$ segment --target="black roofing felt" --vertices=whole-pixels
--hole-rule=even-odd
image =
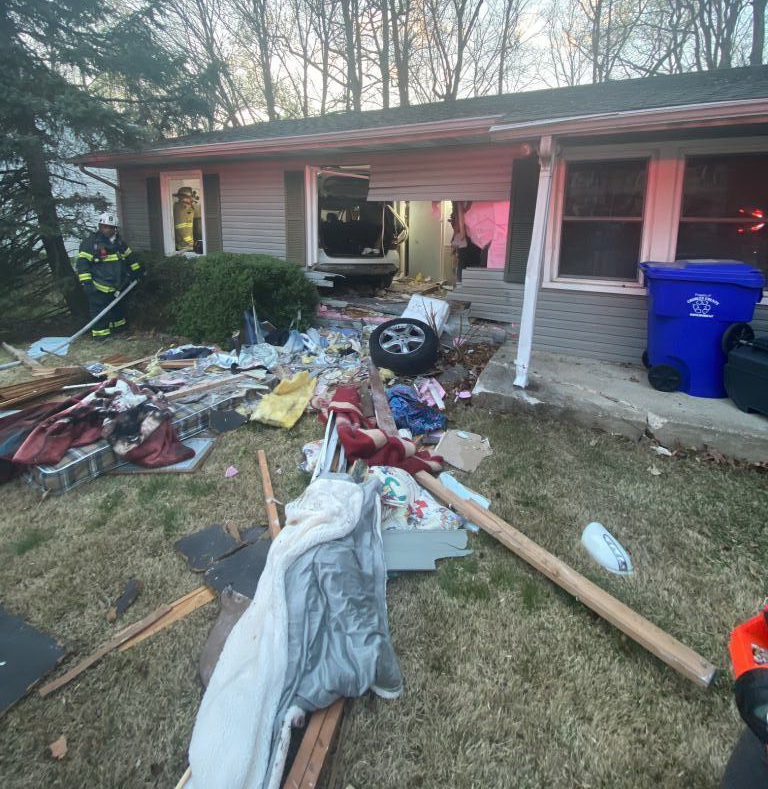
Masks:
[[[498,122],[516,123],[583,115],[768,97],[768,66],[761,66],[653,77],[524,92],[361,112],[347,112],[315,117],[267,122],[214,132],[194,134],[149,145],[145,149],[171,148],[176,146],[244,141],[350,131],[488,116],[499,116]]]

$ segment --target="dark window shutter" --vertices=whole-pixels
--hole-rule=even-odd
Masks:
[[[528,257],[532,235],[539,176],[539,166],[537,156],[516,160],[513,169],[507,256],[507,263],[504,280],[514,283],[524,283]]]
[[[302,265],[306,265],[306,239],[304,171],[285,171],[284,176],[285,212],[285,238],[286,260]]]
[[[217,173],[203,175],[203,194],[205,217],[206,245],[205,254],[223,251],[223,246],[219,176]]]
[[[148,220],[150,243],[150,249],[155,252],[164,253],[163,224],[160,185],[160,181],[159,177],[148,177],[146,181]]]

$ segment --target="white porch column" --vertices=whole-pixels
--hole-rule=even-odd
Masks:
[[[551,190],[554,144],[551,135],[541,137],[538,148],[540,172],[531,241],[527,260],[523,302],[518,341],[514,386],[522,388],[527,386],[535,320],[536,305],[541,279]]]
[[[306,268],[312,269],[317,261],[318,237],[318,228],[319,218],[318,211],[317,178],[319,168],[315,166],[306,166],[304,182],[305,216]]]

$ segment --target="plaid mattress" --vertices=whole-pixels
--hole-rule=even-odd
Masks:
[[[51,494],[60,494],[126,463],[117,456],[108,442],[102,439],[91,444],[69,449],[61,460],[56,465],[40,465],[31,467],[23,472],[23,479],[43,492]],[[205,402],[186,405],[174,404],[175,415],[172,423],[179,439],[183,440],[207,429],[211,410],[224,407],[232,400],[228,399],[212,405]]]

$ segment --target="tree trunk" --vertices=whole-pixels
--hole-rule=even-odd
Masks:
[[[68,256],[62,237],[43,144],[33,122],[30,119],[31,129],[25,149],[25,164],[28,172],[33,209],[38,219],[40,237],[45,250],[47,263],[52,275],[55,288],[65,301],[71,313],[76,316],[84,316],[86,312],[86,300]]]
[[[380,68],[382,80],[382,103],[384,109],[388,109],[390,105],[390,25],[388,7],[388,0],[383,0],[380,5],[382,16],[381,24],[382,42],[380,60]]]
[[[361,112],[361,85],[359,81],[359,72],[357,60],[358,47],[355,34],[358,21],[351,0],[342,0],[341,5],[343,21],[344,43],[347,89],[347,110],[351,109],[357,112]]]
[[[767,0],[752,0],[753,12],[753,20],[752,43],[750,58],[750,65],[755,66],[762,65],[765,39],[765,18],[766,4]]]

